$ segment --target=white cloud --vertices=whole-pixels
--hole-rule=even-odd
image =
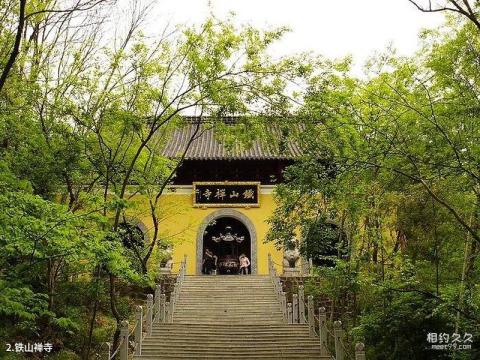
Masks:
[[[220,18],[227,16],[229,12],[235,12],[238,23],[247,23],[264,28],[287,26],[293,31],[274,47],[276,55],[280,56],[300,52],[308,51],[334,58],[352,55],[358,70],[366,59],[377,51],[383,51],[390,43],[403,55],[411,55],[418,47],[418,33],[422,28],[439,26],[443,20],[443,14],[425,14],[418,11],[406,0],[237,0],[210,0],[214,14]],[[147,18],[146,33],[154,33],[163,29],[166,23],[177,24],[185,24],[200,23],[210,13],[209,0],[158,0]]]

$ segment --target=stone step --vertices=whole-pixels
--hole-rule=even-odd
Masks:
[[[201,354],[204,356],[207,354],[219,354],[223,353],[226,358],[229,358],[230,354],[237,352],[244,354],[248,354],[252,355],[257,354],[271,354],[269,355],[277,354],[298,353],[319,355],[320,351],[320,347],[319,344],[310,347],[304,348],[298,346],[286,347],[281,347],[279,346],[270,348],[254,347],[243,347],[243,351],[238,348],[230,349],[229,345],[225,344],[223,348],[210,348],[212,349],[205,348],[191,349],[179,346],[180,347],[171,347],[145,348],[145,351],[142,345],[142,355],[153,354],[157,353],[163,355],[170,354],[174,355],[179,354]]]
[[[315,348],[320,346],[318,339],[306,337],[304,338],[299,336],[287,338],[239,338],[235,339],[232,335],[229,340],[228,337],[222,338],[210,337],[194,338],[186,337],[182,339],[166,338],[157,335],[146,339],[142,342],[150,347],[159,346],[181,346],[188,345],[188,349],[192,349],[197,347],[224,346],[227,344],[232,347],[239,346],[244,346],[248,348],[258,346],[281,346],[290,347],[301,343]],[[228,342],[224,342],[226,338]]]
[[[183,284],[181,287],[181,291],[201,290],[210,291],[221,291],[225,290],[234,291],[240,291],[255,290],[260,291],[267,290],[271,291],[275,288],[270,284],[268,285],[262,284],[248,284],[242,285],[238,284],[234,285],[215,285],[211,284],[193,285]]]
[[[257,305],[268,305],[279,304],[279,302],[275,299],[261,298],[263,299],[255,299],[244,301],[238,299],[224,298],[226,299],[213,298],[209,299],[201,298],[189,298],[191,299],[184,298],[180,298],[176,303],[176,305],[187,304],[195,304],[203,306],[214,305],[220,306],[225,305],[252,305],[250,306]]]
[[[273,286],[273,283],[268,279],[263,280],[261,279],[253,279],[249,280],[229,281],[220,281],[216,280],[204,281],[198,281],[186,280],[182,282],[182,285],[204,285],[202,284],[213,286],[239,286],[250,285],[255,286],[260,285],[269,286]]]
[[[268,276],[187,276],[182,286],[173,316],[173,323],[164,324],[154,323],[152,334],[144,339],[142,349],[142,356],[133,358],[137,360],[172,359],[325,359],[320,357],[320,346],[318,338],[310,337],[308,325],[291,325],[285,324],[278,299],[273,286]]]
[[[184,297],[211,298],[220,298],[218,297],[227,298],[239,298],[243,299],[266,298],[277,299],[277,296],[271,291],[266,292],[239,292],[210,292],[206,291],[186,292],[183,291],[179,293],[180,297]]]
[[[234,288],[232,287],[242,288],[253,287],[258,288],[262,287],[269,288],[273,288],[273,284],[270,282],[258,282],[243,282],[233,283],[203,282],[183,282],[181,286],[186,288],[191,287],[206,287],[219,288],[223,287],[228,288]]]
[[[230,291],[222,292],[212,292],[204,291],[186,292],[182,291],[179,295],[180,298],[193,298],[195,297],[201,299],[223,298],[224,299],[236,299],[245,301],[251,299],[251,300],[264,298],[273,299],[277,299],[277,296],[272,291],[258,292],[234,292]]]
[[[166,350],[153,351],[149,353],[142,352],[141,357],[133,357],[136,359],[172,359],[177,358],[202,359],[284,359],[290,359],[294,358],[301,359],[331,359],[331,357],[320,357],[318,350],[310,350],[292,349],[286,350],[278,349],[275,351],[268,350],[264,351],[258,350],[242,351],[238,354],[234,354],[227,348],[217,351],[190,351],[186,350],[182,351],[175,349],[170,351]]]
[[[251,294],[249,295],[258,294],[268,294],[275,295],[273,289],[247,289],[243,290],[237,289],[216,289],[212,290],[204,289],[181,289],[181,294],[197,294],[195,293],[204,294],[225,294],[229,293],[240,294]]]
[[[308,359],[329,360],[333,359],[328,356],[321,356],[317,353],[307,354],[300,353],[278,354],[272,354],[270,353],[266,354],[262,353],[248,354],[228,354],[227,357],[224,351],[220,353],[198,354],[158,354],[153,354],[138,356],[134,356],[134,359],[139,360],[143,359],[146,360],[160,360],[167,359],[171,360],[182,359],[224,359],[238,360],[251,359],[253,360],[258,359],[272,360],[287,359]]]
[[[234,302],[223,302],[219,301],[202,303],[197,303],[189,301],[182,301],[181,303],[177,302],[175,305],[176,308],[187,307],[195,307],[205,309],[227,308],[240,309],[238,310],[244,309],[249,307],[252,308],[262,308],[262,309],[270,307],[275,307],[280,308],[280,306],[277,302],[269,301],[256,302],[248,303],[242,302],[238,303]]]
[[[223,280],[234,281],[232,280],[245,281],[256,279],[260,280],[262,279],[266,280],[270,280],[270,275],[199,275],[185,275],[185,281],[219,281]]]
[[[221,325],[223,326],[214,327],[203,325],[205,324],[192,323],[187,331],[196,331],[194,330],[209,328],[207,329],[215,330],[219,332],[230,331],[234,330],[238,332],[247,332],[251,333],[253,331],[250,329],[238,328],[237,326]],[[308,331],[308,325],[304,324],[284,324],[277,326],[257,326],[254,331],[265,331],[288,330],[290,331],[295,330],[304,330]],[[185,329],[185,325],[178,325],[174,323],[154,323],[153,329]]]
[[[239,310],[247,308],[262,308],[262,309],[275,306],[280,309],[280,305],[275,301],[262,301],[254,302],[256,301],[249,302],[215,301],[208,301],[204,303],[198,303],[190,301],[182,301],[180,302],[176,302],[175,305],[177,307],[196,307],[204,309],[212,308],[210,309],[222,308],[239,309]]]
[[[233,313],[237,312],[242,314],[252,312],[263,312],[261,311],[269,312],[271,311],[276,312],[280,311],[280,307],[275,305],[252,306],[251,309],[245,308],[233,308],[218,304],[216,306],[204,307],[192,305],[180,305],[176,304],[175,307],[174,314],[182,312],[195,312],[206,313],[211,312],[215,313],[222,312]]]
[[[250,293],[244,292],[180,292],[179,298],[187,298],[210,299],[218,298],[227,299],[237,299],[245,301],[249,299],[260,299],[264,298],[277,300],[279,298],[273,293],[273,289],[271,292],[254,292]]]
[[[176,309],[181,309],[182,311],[195,310],[208,312],[209,311],[236,311],[240,312],[249,311],[259,311],[272,310],[279,311],[280,307],[276,304],[253,305],[249,306],[235,306],[235,304],[209,304],[204,306],[192,304],[175,304]]]
[[[255,307],[261,308],[278,306],[276,307],[280,308],[279,302],[268,300],[262,300],[250,302],[243,302],[221,301],[208,301],[204,303],[195,302],[190,300],[183,299],[175,303],[175,307],[177,308],[185,306],[186,307],[212,308],[227,307],[242,309],[242,308]]]
[[[253,320],[249,319],[245,320],[229,319],[221,319],[223,320],[216,319],[212,319],[204,318],[202,319],[195,319],[196,322],[200,321],[207,325],[222,325],[231,324],[237,326],[239,326],[243,324],[247,326],[264,325],[278,325],[284,322],[281,320]],[[187,325],[192,323],[192,319],[176,319],[175,321],[180,324],[187,324]]]
[[[264,318],[266,319],[244,318],[245,319],[239,318],[232,318],[234,317],[229,318],[223,317],[225,318],[203,317],[203,318],[200,317],[193,319],[193,321],[200,322],[207,324],[213,325],[218,324],[218,325],[223,324],[227,324],[232,323],[230,324],[238,325],[242,323],[242,319],[246,325],[253,326],[263,324],[263,325],[274,324],[280,324],[284,321],[281,319],[272,319]],[[187,318],[174,318],[174,321],[179,323],[188,324],[192,322],[192,317]]]
[[[273,283],[268,279],[262,280],[256,279],[252,279],[247,281],[246,280],[232,281],[220,281],[216,280],[206,281],[198,281],[186,280],[182,282],[182,285],[188,286],[189,285],[194,285],[192,286],[198,285],[221,286],[243,286],[247,285],[258,286],[262,285],[267,286],[273,286]]]
[[[239,344],[243,345],[252,343],[268,345],[271,344],[282,344],[287,345],[298,344],[319,345],[318,339],[311,338],[307,337],[303,338],[298,335],[287,337],[272,336],[270,337],[262,336],[261,338],[258,336],[242,336],[242,338],[236,338],[231,336],[215,337],[209,336],[197,337],[187,337],[181,338],[175,337],[179,334],[173,334],[169,336],[156,334],[147,338],[142,342],[145,344],[156,345],[158,344],[163,345],[167,343],[170,344],[182,344],[186,346],[190,344],[195,345],[200,343],[205,344],[221,345],[224,346],[226,342],[233,345],[237,345]]]
[[[239,317],[239,318],[247,316],[253,318],[258,318],[262,319],[269,318],[273,316],[283,315],[279,310],[274,312],[259,312],[255,313],[243,312],[229,312],[225,311],[207,312],[203,312],[191,311],[193,312],[178,311],[174,312],[174,316],[177,320],[177,318],[186,318],[190,316],[195,318],[212,317],[228,317],[230,318]]]
[[[264,319],[272,316],[276,316],[283,315],[278,309],[277,311],[265,312],[260,311],[251,313],[246,311],[244,312],[232,312],[224,311],[206,312],[190,311],[192,312],[182,311],[177,311],[173,314],[176,319],[181,318],[185,318],[189,316],[194,317],[200,318],[205,317],[227,317],[231,318],[236,317],[242,317],[252,315],[248,317]]]
[[[225,350],[226,346],[228,346],[228,351],[231,352],[256,351],[260,350],[273,352],[282,351],[293,351],[300,348],[304,351],[315,352],[319,351],[320,347],[320,343],[301,343],[297,344],[293,342],[289,344],[274,343],[272,344],[258,343],[253,342],[240,344],[231,343],[213,344],[209,343],[199,344],[188,344],[188,347],[184,344],[177,344],[169,342],[168,344],[152,344],[148,343],[142,344],[142,353],[154,352],[156,350],[159,352],[178,352],[183,351],[203,353],[213,351],[220,351]]]
[[[191,310],[198,310],[207,312],[210,311],[236,311],[240,312],[249,311],[265,311],[271,309],[279,312],[280,308],[277,304],[271,303],[273,304],[260,304],[262,305],[254,304],[250,305],[252,306],[247,306],[243,304],[236,306],[236,304],[207,304],[204,306],[197,304],[176,304],[174,309],[181,309],[182,311]]]
[[[216,312],[221,311],[234,312],[236,311],[240,313],[248,312],[263,311],[280,311],[280,307],[276,304],[252,305],[250,308],[246,306],[242,307],[236,307],[229,304],[209,304],[208,306],[204,306],[192,304],[175,304],[175,313],[182,311],[188,311],[211,312],[209,311]]]
[[[243,319],[243,323],[253,326],[259,324],[280,324],[284,321],[280,317],[276,318],[263,318],[261,319],[253,317],[212,317],[206,316],[204,317],[174,317],[174,321],[180,323],[191,323],[192,321],[199,322],[203,322],[209,324],[226,324],[231,323],[236,325],[241,324]]]
[[[248,280],[230,281],[221,281],[213,279],[209,281],[198,281],[186,280],[182,282],[182,285],[188,286],[189,285],[195,286],[196,285],[207,284],[213,286],[235,286],[250,285],[255,286],[260,285],[269,286],[273,286],[273,283],[268,279],[262,280],[264,279],[252,279]]]
[[[164,339],[169,339],[169,341],[178,341],[182,342],[199,341],[235,341],[240,342],[245,340],[266,341],[276,342],[277,341],[291,341],[289,340],[299,341],[299,339],[306,340],[310,340],[319,341],[309,337],[309,333],[297,332],[290,332],[270,334],[266,333],[259,333],[255,332],[252,334],[244,334],[236,336],[227,333],[223,334],[215,334],[206,332],[193,334],[186,332],[166,332],[152,331],[152,335],[144,340],[147,341],[151,339],[155,339],[161,342]]]
[[[226,294],[204,293],[206,294],[196,293],[189,294],[187,293],[181,293],[178,298],[180,300],[195,300],[199,301],[208,302],[214,300],[230,301],[243,302],[253,302],[263,300],[273,301],[278,302],[277,297],[272,294],[253,294],[255,293],[249,294],[243,293],[231,294],[233,293]]]
[[[250,317],[248,312],[241,313],[220,311],[207,313],[195,312],[186,312],[178,311],[174,313],[174,318],[185,318],[189,316],[197,318],[210,317],[227,317],[231,318],[238,317],[240,318],[246,316],[253,318],[266,319],[270,318],[271,316],[275,316],[284,315],[280,311],[267,313],[263,313],[263,317],[261,312],[259,313],[251,313]]]
[[[278,299],[274,296],[268,297],[267,296],[258,298],[252,298],[254,299],[248,298],[243,299],[228,297],[223,298],[217,297],[212,297],[208,298],[202,297],[185,297],[181,295],[176,302],[177,304],[182,302],[189,303],[191,302],[198,303],[199,301],[206,304],[215,302],[233,303],[233,302],[241,304],[244,303],[278,303]]]

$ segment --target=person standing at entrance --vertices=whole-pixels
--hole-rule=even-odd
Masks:
[[[205,274],[210,275],[212,271],[216,269],[217,261],[217,256],[215,255],[207,248],[205,251],[202,267],[202,272]]]
[[[248,258],[248,257],[245,256],[245,254],[241,254],[240,258],[239,256],[240,265],[240,269],[239,273],[242,274],[248,274],[248,267],[250,266],[250,262]]]

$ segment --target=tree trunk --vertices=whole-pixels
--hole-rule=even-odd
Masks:
[[[14,45],[12,51],[0,77],[0,93],[3,88],[9,73],[13,67],[20,50],[21,41],[24,28],[25,20],[25,14],[26,0],[20,0],[19,17],[18,25]]]

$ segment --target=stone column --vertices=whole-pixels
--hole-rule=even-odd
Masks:
[[[271,255],[269,252],[268,257],[268,272],[271,279],[272,279],[272,266],[273,268],[272,263]]]
[[[292,307],[292,303],[289,302],[287,305],[287,312],[288,324],[292,324],[293,322],[293,316]]]
[[[319,310],[319,331],[320,349],[321,355],[325,356],[328,355],[327,346],[327,334],[326,315],[326,311],[325,307],[320,307]]]
[[[154,313],[153,318],[154,316],[154,322],[159,322],[160,320],[160,306],[161,290],[161,286],[158,284],[157,284],[155,289],[154,304]]]
[[[135,319],[135,323],[136,323],[134,336],[135,346],[135,355],[141,355],[142,340],[142,336],[143,328],[142,330],[143,322],[143,310],[142,306],[137,306],[136,308]]]
[[[124,320],[121,322],[120,331],[120,342],[121,340],[119,353],[120,357],[120,360],[128,360],[128,356],[129,336],[129,327],[128,329],[129,324],[128,321]]]
[[[311,295],[309,295],[307,301],[307,311],[308,317],[309,331],[310,337],[314,337],[315,335],[315,323],[313,301],[313,296]]]
[[[147,335],[149,335],[150,336],[152,332],[153,318],[153,296],[152,294],[148,294],[147,297],[147,302],[146,321],[146,329]]]
[[[341,321],[335,321],[334,323],[335,353],[335,359],[338,360],[344,360],[344,350],[342,344],[343,331],[341,325],[342,325]]]
[[[355,347],[355,360],[364,360],[366,359],[365,352],[365,345],[362,343],[357,343]]]
[[[161,294],[160,297],[160,304],[159,321],[162,323],[166,322],[166,308],[165,304],[166,296],[165,294]]]
[[[292,319],[292,323],[298,323],[298,296],[297,294],[293,294],[292,299],[292,312],[293,314]]]
[[[304,292],[304,286],[300,284],[298,292],[299,313],[299,323],[304,324],[305,324],[305,311]]]
[[[287,312],[286,293],[282,291],[281,296],[281,307],[283,315],[284,321],[286,323],[288,322],[287,313]]]
[[[175,305],[175,302],[177,294],[178,288],[176,282],[173,287],[173,289],[170,295],[170,311],[171,309],[170,314],[172,318],[173,316],[174,309]]]
[[[165,305],[165,322],[167,323],[171,322],[170,319],[170,302],[166,302]]]

